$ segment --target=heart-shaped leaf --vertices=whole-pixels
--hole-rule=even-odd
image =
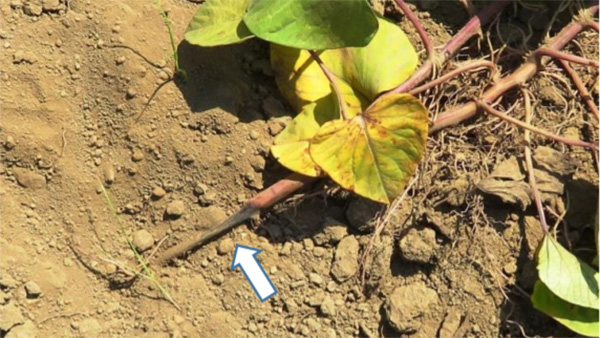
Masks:
[[[184,37],[186,41],[192,44],[206,47],[230,44],[240,42],[253,36],[243,21],[243,18],[252,0],[206,0],[195,14],[188,27]]]
[[[382,18],[378,18],[379,28],[375,36],[367,46],[362,48],[348,48],[329,50],[319,52],[319,56],[327,67],[335,76],[347,106],[349,114],[353,116],[363,111],[380,93],[396,87],[410,77],[416,68],[418,61],[417,55],[412,45],[402,30],[394,24]],[[329,82],[308,52],[273,44],[271,44],[271,63],[276,75],[276,82],[282,94],[298,112],[306,104],[328,96],[332,92]]]
[[[351,46],[358,47],[366,46],[373,37],[378,27],[376,17],[366,0],[338,0],[334,1],[312,0],[254,0],[245,17],[244,21],[251,32],[261,39],[278,44],[301,49],[314,49],[319,50]]]
[[[554,294],[541,281],[537,281],[534,287],[534,291],[531,298],[534,308],[546,314],[571,330],[579,334],[592,337],[598,337],[599,327],[599,323],[598,318],[599,314],[598,310],[588,308],[574,305],[565,301]]]
[[[584,307],[598,310],[599,306],[599,273],[571,253],[550,236],[546,235],[540,245],[537,256],[538,262],[538,271],[540,280],[550,289],[552,293],[569,303]]]
[[[427,110],[416,98],[409,94],[393,94],[382,97],[367,111],[348,120],[334,120],[324,123],[310,143],[309,151],[313,161],[335,181],[344,188],[375,201],[388,204],[399,195],[414,172],[425,151],[428,126]]]
[[[329,97],[325,97],[317,101],[304,106],[302,110],[294,119],[275,139],[271,151],[274,157],[284,166],[291,170],[307,176],[314,177],[322,176],[323,172],[313,161],[309,154],[309,145],[311,140],[324,123],[339,117],[336,100]]]

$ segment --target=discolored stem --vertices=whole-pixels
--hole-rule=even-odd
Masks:
[[[541,225],[544,233],[547,233],[549,228],[546,220],[544,210],[536,180],[534,172],[533,164],[532,159],[530,131],[526,128],[524,132],[524,137],[526,141],[525,152],[526,164],[529,178],[529,182],[531,187],[532,193],[536,207],[540,220]],[[531,110],[531,102],[530,97],[528,91],[522,90],[524,98],[525,104],[525,123],[531,124],[531,119],[532,115]]]
[[[526,62],[510,75],[504,77],[482,94],[481,99],[488,102],[493,102],[509,90],[526,82],[533,77],[546,62],[545,60],[539,60],[534,53]],[[478,106],[473,100],[457,108],[438,115],[430,131],[435,132],[446,127],[457,124],[474,116],[477,112]],[[548,45],[547,48],[555,50],[560,50],[580,32],[590,27],[587,23],[577,22],[573,22],[561,30],[552,40]],[[598,10],[598,5],[594,5],[589,7],[586,11],[588,15],[594,15]]]
[[[427,53],[427,59],[432,60],[434,53],[434,49],[433,44],[429,36],[420,23],[418,19],[403,0],[395,0],[395,2],[400,8],[405,15],[415,28],[421,39]]]
[[[571,78],[573,82],[578,90],[580,95],[590,110],[591,110],[595,117],[596,121],[599,121],[599,111],[592,97],[575,70],[571,67],[567,61],[560,59],[558,59],[565,71]]]
[[[566,138],[549,132],[543,129],[538,128],[530,124],[517,119],[503,113],[495,109],[483,100],[478,100],[477,103],[478,107],[493,115],[519,127],[536,133],[547,137],[553,140],[572,146],[578,146],[598,150],[598,145],[592,143],[576,140]]]
[[[440,56],[436,61],[440,64],[447,62],[472,36],[476,35],[481,26],[487,23],[507,5],[512,2],[510,0],[496,0],[469,20],[465,26],[445,45]],[[409,79],[397,87],[387,93],[399,93],[408,92],[430,76],[433,70],[434,64],[434,60],[426,60],[421,66]]]
[[[196,249],[222,235],[241,224],[262,209],[268,208],[302,187],[307,185],[317,179],[297,174],[293,174],[279,181],[269,187],[256,195],[245,203],[243,207],[219,225],[210,229],[206,232],[201,232],[186,240],[170,248],[161,254],[157,259],[154,264],[159,265],[166,265],[173,259]]]
[[[319,56],[314,50],[308,50],[311,56],[319,66],[322,71],[329,81],[332,88],[337,98],[338,103],[341,116],[346,120],[350,118],[347,113],[346,105],[343,98],[342,94],[337,84],[337,80],[335,79],[335,75],[328,69]]]
[[[541,47],[535,51],[536,55],[541,56],[548,56],[554,58],[558,60],[562,60],[577,63],[586,66],[590,66],[598,68],[599,66],[598,61],[588,59],[567,53],[545,47]]]

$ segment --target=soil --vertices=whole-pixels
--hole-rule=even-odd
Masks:
[[[288,174],[269,155],[270,144],[294,114],[278,93],[269,64],[267,44],[255,39],[238,45],[208,49],[178,44],[179,60],[189,77],[165,83],[141,116],[141,111],[157,87],[173,76],[170,42],[160,13],[151,1],[12,0],[0,2],[1,144],[0,185],[1,210],[0,335],[4,337],[283,337],[406,337],[570,336],[570,332],[533,308],[528,298],[536,277],[533,255],[542,232],[527,186],[522,130],[485,115],[430,137],[428,153],[408,198],[398,207],[388,210],[335,188],[331,182],[319,182],[239,228],[166,267],[152,265],[153,256],[232,215],[250,196]],[[536,167],[544,180],[543,199],[564,221],[558,223],[559,237],[584,254],[594,249],[592,222],[597,205],[598,179],[592,154],[534,136]],[[512,71],[524,60],[521,54],[538,46],[549,23],[551,35],[569,22],[571,7],[550,21],[560,2],[546,2],[538,12],[521,4],[510,6],[480,39],[473,39],[456,58],[457,62],[489,56],[492,49],[503,74]],[[570,137],[597,140],[597,128],[563,70],[553,63],[527,85],[534,96],[536,126]],[[418,2],[411,4],[439,47],[469,19],[468,13],[458,2]],[[456,79],[420,96],[434,115],[475,97],[491,80],[480,71]],[[262,304],[239,269],[230,271],[236,243],[264,250],[257,256],[279,293]],[[162,0],[178,41],[199,5],[194,1]],[[586,31],[567,50],[592,59],[598,59],[598,34]],[[126,239],[130,238],[139,249],[158,282],[171,295],[170,303],[151,279],[134,275],[139,268]],[[375,7],[400,24],[421,51],[421,44],[411,24],[387,2],[377,2]],[[597,70],[574,67],[591,89],[598,78]],[[501,103],[508,110],[518,97],[518,91],[508,93]],[[528,41],[516,32],[529,22],[534,27]],[[104,186],[118,214],[112,212],[100,186]],[[382,235],[373,240],[373,229],[385,222]],[[514,107],[514,115],[522,119],[523,107]]]

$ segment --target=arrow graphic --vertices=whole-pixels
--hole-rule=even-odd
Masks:
[[[250,284],[259,298],[261,303],[278,293],[268,276],[255,256],[263,250],[236,244],[236,246],[231,268],[232,272],[235,268],[240,267]]]

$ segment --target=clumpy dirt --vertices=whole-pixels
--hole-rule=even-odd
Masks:
[[[254,194],[287,174],[268,154],[272,138],[283,129],[294,113],[277,93],[268,59],[268,45],[255,39],[236,46],[202,49],[179,43],[180,62],[189,77],[165,83],[141,116],[142,109],[157,87],[173,76],[169,37],[159,12],[150,1],[9,0],[0,2],[1,145],[0,182],[1,216],[0,335],[4,337],[107,337],[130,336],[161,337],[315,337],[428,337],[567,336],[572,334],[532,308],[528,298],[536,277],[533,255],[542,233],[528,188],[524,166],[522,130],[485,115],[432,136],[416,182],[401,206],[390,210],[338,190],[329,182],[317,183],[282,204],[167,267],[149,265],[174,302],[168,302],[149,278],[135,277],[136,262],[125,238],[130,238],[150,263],[157,253],[223,220]],[[593,250],[591,222],[597,205],[598,179],[591,152],[573,149],[534,135],[534,162],[551,223],[556,222],[560,239],[585,255]],[[570,21],[569,9],[551,20],[557,1],[538,11],[522,5],[510,6],[480,39],[473,39],[456,59],[462,61],[493,54],[505,74],[521,64],[523,53],[541,43],[547,26],[551,35]],[[535,125],[569,137],[597,140],[597,127],[563,71],[553,62],[527,85],[534,95]],[[420,2],[412,6],[439,47],[470,18],[459,2]],[[264,250],[258,257],[279,293],[261,304],[240,270],[229,271],[236,243]],[[482,72],[460,77],[421,96],[433,115],[474,97],[491,80]],[[163,1],[178,40],[199,4],[181,0]],[[586,31],[566,50],[590,58],[598,58],[598,34]],[[422,45],[409,23],[387,2],[376,2],[375,9],[400,22],[420,51]],[[598,80],[597,70],[574,67],[591,89]],[[104,185],[117,210],[119,223],[106,202],[99,184]],[[512,92],[500,104],[509,110],[518,95]],[[533,27],[527,41],[514,27],[526,28]],[[522,119],[523,105],[515,105],[513,114]],[[378,226],[385,226],[380,236],[371,235]]]

